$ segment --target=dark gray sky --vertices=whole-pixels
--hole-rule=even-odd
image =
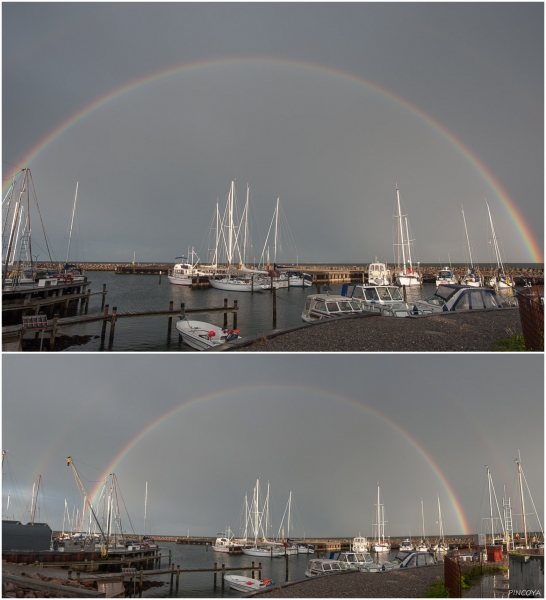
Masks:
[[[3,178],[7,178],[16,167],[30,166],[47,231],[56,254],[62,257],[75,187],[79,181],[78,244],[73,241],[73,260],[132,261],[170,261],[193,245],[203,259],[207,258],[209,226],[217,198],[223,203],[233,178],[241,199],[249,182],[256,220],[253,254],[259,257],[276,199],[280,197],[298,251],[284,244],[282,262],[369,262],[376,256],[391,263],[395,184],[399,185],[416,242],[417,259],[426,262],[464,261],[464,234],[460,205],[464,204],[476,260],[487,265],[491,260],[485,199],[489,199],[506,262],[530,262],[543,252],[543,3],[191,3],[24,3],[2,3],[3,65]],[[174,72],[115,97],[77,121],[37,154],[41,143],[87,107],[134,83],[169,70]],[[175,72],[177,68],[204,62],[209,66]]]
[[[214,355],[181,357],[166,355],[8,356],[3,356],[3,448],[9,452],[4,474],[2,506],[5,513],[8,490],[15,516],[27,520],[32,484],[42,474],[43,492],[40,502],[40,519],[60,528],[65,497],[70,508],[82,505],[71,470],[64,463],[72,455],[89,493],[112,470],[116,473],[132,522],[138,531],[143,523],[145,484],[148,480],[148,525],[154,533],[212,535],[228,526],[236,529],[246,493],[250,496],[257,477],[264,487],[269,479],[277,529],[291,490],[306,536],[371,536],[377,482],[381,485],[390,535],[418,535],[421,530],[421,496],[424,503],[427,536],[437,535],[437,493],[440,497],[446,533],[462,533],[465,522],[471,532],[479,532],[488,509],[485,465],[489,465],[500,503],[504,485],[518,513],[515,457],[520,449],[525,473],[539,514],[543,515],[544,463],[543,357],[506,355],[439,356],[353,355],[244,356]]]

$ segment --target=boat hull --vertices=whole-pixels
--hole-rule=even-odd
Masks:
[[[254,285],[251,283],[220,280],[211,279],[209,280],[212,287],[223,291],[244,292],[262,292],[264,288],[263,288],[261,284],[254,282]]]
[[[416,275],[405,275],[399,274],[397,278],[398,285],[403,286],[417,286],[421,285],[420,278]]]
[[[252,548],[242,548],[242,552],[247,555],[251,556],[260,557],[280,557],[285,555],[285,550],[284,548],[281,550],[269,548],[258,548],[254,547]]]
[[[178,277],[168,275],[169,282],[173,285],[181,286],[185,286],[188,287],[192,285],[192,279],[188,277],[189,278]]]
[[[236,575],[225,575],[224,578],[232,589],[243,592],[252,592],[265,589],[272,586],[274,582],[271,580],[259,580]]]

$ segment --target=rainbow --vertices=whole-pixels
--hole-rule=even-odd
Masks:
[[[89,495],[93,506],[97,505],[99,495],[104,484],[104,479],[111,473],[115,472],[121,462],[137,444],[164,422],[172,417],[177,413],[190,406],[201,402],[205,402],[220,398],[229,394],[247,392],[251,390],[262,389],[262,385],[247,385],[192,398],[174,407],[153,421],[139,432],[124,445],[105,470],[104,475]],[[460,527],[464,535],[468,535],[470,531],[468,523],[459,499],[449,482],[432,457],[420,443],[397,423],[384,415],[376,409],[364,405],[349,397],[328,392],[329,396],[344,402],[348,402],[360,409],[366,410],[393,428],[417,450],[441,483],[448,497]],[[290,390],[299,389],[307,392],[311,391],[318,394],[325,394],[324,390],[306,385],[306,386],[275,384],[276,389]]]
[[[540,243],[535,239],[529,226],[525,221],[517,205],[482,161],[452,133],[437,121],[410,103],[376,84],[346,72],[301,61],[269,58],[229,58],[200,61],[168,68],[145,76],[112,91],[84,107],[64,121],[40,141],[25,155],[17,162],[27,167],[42,152],[72,126],[102,106],[128,92],[166,77],[199,69],[212,67],[247,64],[261,64],[287,66],[312,70],[351,80],[379,93],[415,114],[431,126],[451,143],[485,181],[500,201],[508,217],[513,224],[532,262],[541,264],[544,260],[543,249]],[[18,167],[9,172],[3,190],[5,195],[12,179],[20,169]]]

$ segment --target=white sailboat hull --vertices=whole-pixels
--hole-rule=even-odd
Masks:
[[[378,553],[381,552],[389,552],[390,550],[390,546],[387,544],[374,544],[373,549],[374,551]]]
[[[419,276],[415,274],[398,274],[397,277],[398,284],[401,286],[417,286],[421,284]]]
[[[264,288],[261,284],[254,282],[254,285],[250,282],[234,280],[224,280],[226,279],[218,280],[210,278],[210,283],[213,288],[225,291],[242,292],[262,292]]]
[[[280,557],[285,555],[285,549],[275,549],[272,547],[253,547],[249,548],[242,548],[243,553],[250,556],[261,557]]]

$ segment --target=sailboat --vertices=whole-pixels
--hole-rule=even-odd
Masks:
[[[247,200],[243,213],[244,227],[243,254],[240,261],[242,271],[248,274],[244,276],[236,276],[229,272],[233,269],[233,261],[236,250],[241,255],[238,238],[241,232],[241,224],[236,225],[234,220],[235,202],[235,192],[234,181],[232,181],[225,211],[220,227],[222,231],[222,236],[217,235],[217,245],[215,254],[217,263],[220,240],[221,236],[226,256],[227,268],[226,276],[217,279],[211,276],[209,280],[213,288],[225,291],[244,292],[260,292],[266,289],[271,289],[271,284],[263,280],[263,276],[269,273],[265,271],[251,271],[245,267],[246,251],[248,228],[248,207],[249,189],[247,185]]]
[[[408,221],[407,215],[402,215],[399,191],[398,187],[396,187],[398,214],[394,216],[398,219],[397,233],[399,242],[394,245],[398,248],[397,257],[397,267],[398,271],[395,275],[398,285],[403,286],[416,286],[421,284],[421,277],[419,273],[414,270],[411,255],[411,248],[413,240],[410,239]]]
[[[384,506],[381,502],[380,497],[380,487],[378,483],[377,494],[376,515],[376,523],[374,524],[375,532],[375,541],[372,549],[376,552],[389,552],[391,547],[389,542],[385,540],[385,517]]]
[[[426,539],[425,532],[424,508],[423,504],[423,500],[421,497],[421,501],[422,523],[422,534],[423,536],[421,542],[419,542],[416,546],[416,550],[419,551],[428,551],[429,549]]]
[[[461,205],[462,212],[465,231],[468,247],[469,256],[470,264],[470,268],[463,278],[461,284],[474,287],[481,287],[482,285],[481,276],[475,272],[475,268],[473,264],[472,254],[467,227],[463,206]]]
[[[486,202],[488,213],[492,236],[492,240],[497,264],[497,274],[490,278],[488,282],[489,286],[496,289],[514,288],[514,283],[506,274],[504,270],[504,266],[502,261],[491,214],[489,204],[486,199]]]
[[[250,545],[244,546],[242,550],[244,554],[257,557],[280,557],[286,554],[285,547],[281,544],[268,540],[267,535],[269,516],[269,482],[268,485],[266,498],[260,511],[259,494],[259,480],[257,480],[254,490],[252,503],[248,518],[250,522],[254,537],[254,542]]]
[[[444,538],[443,524],[442,520],[440,503],[439,494],[438,496],[438,514],[439,534],[439,538],[437,543],[432,548],[433,551],[440,553],[446,553],[448,549],[448,546]]]
[[[69,234],[65,264],[63,268],[59,270],[60,274],[58,278],[59,282],[70,281],[84,281],[85,277],[82,269],[74,265],[69,264],[69,258],[74,220],[76,211],[76,207],[78,195],[79,182],[77,182],[70,225]]]

